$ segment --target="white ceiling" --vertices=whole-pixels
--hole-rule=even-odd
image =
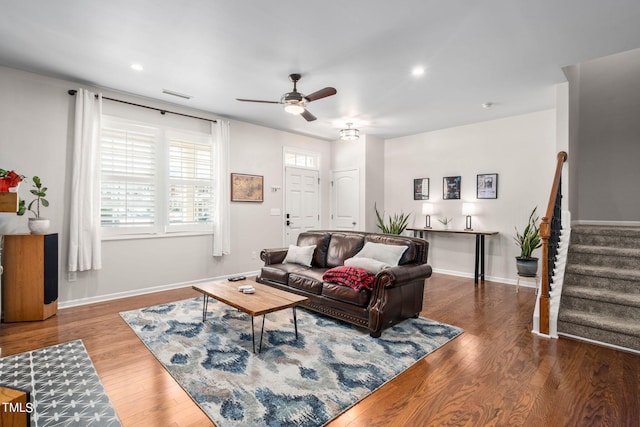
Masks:
[[[555,107],[555,85],[566,80],[561,67],[640,47],[640,0],[395,0],[324,0],[320,1],[262,0],[0,0],[0,65],[17,68],[184,105],[239,120],[329,140],[337,139],[338,130],[350,121],[364,133],[390,138]],[[336,87],[337,95],[310,103],[308,109],[319,118],[312,123],[284,112],[280,105],[241,103],[234,98],[277,100],[292,87],[287,76],[295,71],[304,75],[297,88],[306,95],[326,86]],[[189,101],[160,93],[162,88],[194,96]],[[413,77],[410,70],[418,64],[427,68],[422,78]],[[129,67],[134,61],[143,65],[144,72],[134,71]],[[496,104],[489,111],[480,107],[486,101]]]

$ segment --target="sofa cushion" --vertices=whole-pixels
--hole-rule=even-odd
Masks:
[[[381,261],[372,258],[360,257],[353,257],[345,260],[345,266],[361,268],[376,274],[384,269],[392,267],[391,265]]]
[[[273,264],[269,265],[263,266],[260,273],[260,278],[287,285],[290,272],[295,272],[304,271],[309,268],[296,264]]]
[[[353,257],[371,258],[392,266],[397,266],[403,254],[407,250],[407,245],[392,245],[380,243],[366,242],[363,248]]]
[[[289,274],[288,281],[288,286],[295,288],[311,293],[319,295],[322,291],[322,275],[326,269],[311,268],[306,270]]]
[[[326,266],[329,268],[344,265],[344,260],[352,257],[361,249],[364,243],[364,236],[360,234],[333,233],[330,240],[327,255]]]
[[[330,233],[324,232],[305,232],[298,235],[297,246],[307,246],[316,245],[311,265],[315,267],[325,268],[326,264],[327,252],[331,236]]]
[[[357,291],[363,289],[372,290],[375,278],[374,274],[367,270],[361,268],[346,266],[340,266],[327,270],[323,275],[323,281],[349,287]]]
[[[312,260],[316,246],[317,245],[303,246],[289,245],[288,251],[284,261],[285,264],[299,264],[304,266],[311,267]]]
[[[398,236],[382,234],[370,234],[365,237],[365,242],[381,243],[379,244],[407,246],[407,248],[400,259],[397,265],[402,265],[413,262],[419,261],[418,257],[419,253],[415,243],[402,236]]]
[[[351,304],[361,307],[365,307],[368,305],[371,298],[371,291],[365,290],[357,291],[349,287],[332,283],[324,282],[322,288],[322,296],[335,300]]]

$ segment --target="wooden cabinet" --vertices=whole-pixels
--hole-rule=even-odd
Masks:
[[[0,387],[0,427],[11,427],[15,426],[24,427],[29,427],[30,421],[29,411],[30,407],[27,405],[31,405],[29,394],[25,391],[4,387]]]
[[[2,281],[4,322],[10,322],[44,320],[56,314],[57,310],[58,288],[58,234],[37,235],[26,234],[22,235],[4,235],[4,272]]]
[[[0,192],[0,212],[17,212],[19,204],[18,193]]]

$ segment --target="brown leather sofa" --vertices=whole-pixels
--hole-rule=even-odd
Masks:
[[[368,329],[371,337],[379,337],[383,330],[405,319],[418,316],[422,309],[424,286],[424,280],[432,275],[431,266],[427,264],[428,242],[419,238],[362,232],[340,231],[311,231],[299,234],[297,245],[302,246],[316,245],[310,267],[291,263],[283,263],[287,254],[288,248],[264,249],[260,255],[265,264],[257,277],[258,282],[309,297],[309,302],[304,307]],[[324,282],[322,278],[325,271],[331,268],[343,265],[345,260],[352,257],[362,249],[366,242],[408,246],[397,265],[376,273],[372,291],[364,289],[357,291],[347,286]]]

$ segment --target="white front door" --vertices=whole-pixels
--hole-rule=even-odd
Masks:
[[[299,234],[310,229],[318,229],[320,224],[319,211],[319,171],[292,167],[286,167],[285,174],[285,245],[291,244],[295,245]]]
[[[331,203],[332,209],[331,220],[332,228],[339,230],[355,230],[362,229],[358,223],[359,219],[359,172],[356,168],[355,170],[336,171],[332,172],[331,189]]]

